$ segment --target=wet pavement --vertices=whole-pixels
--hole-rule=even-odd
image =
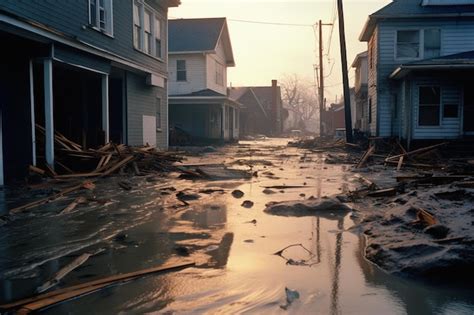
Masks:
[[[86,193],[90,201],[68,214],[58,215],[79,193],[16,216],[0,227],[0,302],[6,302],[30,295],[59,269],[83,253],[98,252],[83,265],[65,277],[57,287],[64,287],[106,276],[182,261],[195,261],[198,266],[178,272],[144,278],[106,289],[48,309],[44,313],[102,314],[133,313],[220,313],[371,314],[474,314],[474,295],[467,289],[431,286],[386,274],[364,258],[364,237],[353,230],[355,214],[339,215],[333,213],[318,217],[288,217],[271,215],[263,212],[268,202],[305,199],[334,195],[358,186],[358,179],[348,165],[324,164],[325,155],[296,148],[287,148],[285,139],[268,139],[256,141],[241,142],[201,156],[190,156],[185,163],[191,169],[198,167],[212,176],[206,180],[185,180],[172,173],[169,177],[146,178],[140,177],[129,179],[132,189],[124,192],[117,184],[118,178],[112,178],[100,183],[94,191]],[[300,297],[287,306],[285,288],[298,291]],[[292,244],[303,244],[289,248],[280,255],[273,254]],[[223,169],[222,163],[233,169],[245,170],[246,173]],[[300,186],[296,188],[264,188],[269,186]],[[244,193],[239,199],[233,196],[234,189]]]

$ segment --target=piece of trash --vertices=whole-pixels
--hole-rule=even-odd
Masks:
[[[254,204],[253,202],[249,200],[245,200],[241,205],[242,207],[247,208],[252,208]]]
[[[244,194],[241,190],[236,190],[232,191],[232,196],[236,198],[241,198],[245,195]]]
[[[285,287],[286,300],[286,304],[284,305],[280,305],[280,308],[287,310],[290,305],[296,300],[300,298],[300,295],[298,291],[296,290],[292,290]]]

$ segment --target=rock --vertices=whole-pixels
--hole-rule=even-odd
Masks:
[[[265,189],[262,191],[264,194],[274,194],[277,192],[268,188]]]
[[[253,202],[249,200],[245,200],[241,205],[243,207],[248,208],[252,208],[254,204]]]
[[[308,199],[304,200],[281,202],[268,204],[264,212],[266,212],[274,215],[289,216],[322,216],[328,218],[336,218],[336,216],[340,216],[349,213],[352,209],[335,198],[320,198],[322,199],[312,200]]]
[[[427,234],[428,234],[437,239],[439,239],[446,238],[446,237],[450,231],[450,229],[444,225],[440,224],[437,224],[426,227],[423,231],[423,232]]]
[[[235,191],[231,191],[233,192],[231,193],[233,197],[237,198],[241,198],[245,195],[244,194],[241,190],[233,190]]]
[[[190,255],[190,251],[187,247],[183,246],[178,246],[173,249],[177,252],[178,255],[183,256],[188,256]]]
[[[192,200],[196,200],[200,198],[200,196],[198,194],[186,193],[183,191],[181,191],[177,193],[176,196],[179,200],[183,200],[187,201]]]

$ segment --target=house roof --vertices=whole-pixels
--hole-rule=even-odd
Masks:
[[[400,65],[397,69],[394,70],[390,76],[390,78],[395,79],[400,79],[404,77],[414,71],[418,71],[422,70],[426,71],[441,70],[469,70],[474,69],[474,51],[468,51],[466,52],[422,60]]]
[[[367,59],[368,55],[368,53],[369,52],[365,51],[356,55],[356,56],[351,66],[352,68],[356,68],[360,66],[359,65],[362,59]]]
[[[176,54],[201,53],[216,53],[217,48],[221,39],[223,41],[226,58],[227,66],[234,66],[235,64],[230,38],[227,25],[226,18],[198,18],[194,19],[169,19],[169,54]]]
[[[227,97],[227,96],[210,89],[203,89],[205,90],[201,90],[187,94],[175,95],[169,95],[171,96],[190,97]]]
[[[389,4],[370,15],[360,35],[359,40],[362,41],[368,41],[370,38],[379,20],[383,19],[400,18],[418,18],[441,17],[453,17],[474,16],[474,1],[469,1],[443,0],[442,5],[440,1],[412,0],[394,0]]]

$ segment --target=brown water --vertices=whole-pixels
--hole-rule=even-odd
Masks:
[[[474,314],[474,295],[468,290],[429,286],[388,275],[365,260],[363,256],[364,241],[361,235],[348,231],[354,224],[350,214],[346,216],[328,215],[324,217],[280,217],[264,213],[265,204],[271,201],[294,200],[335,194],[354,187],[356,180],[348,166],[323,164],[324,155],[285,147],[286,140],[275,139],[262,141],[243,142],[203,157],[190,158],[186,164],[233,162],[239,159],[253,160],[259,176],[251,179],[230,179],[219,181],[187,181],[166,177],[154,183],[133,179],[136,189],[126,193],[119,189],[113,179],[97,187],[96,195],[107,200],[106,204],[91,204],[65,216],[55,216],[68,200],[59,201],[21,216],[0,228],[0,301],[6,301],[29,295],[52,274],[79,254],[103,247],[104,253],[94,256],[84,265],[63,279],[61,287],[92,280],[97,277],[137,270],[169,262],[196,261],[198,267],[160,276],[152,276],[114,287],[47,309],[47,313],[107,314],[126,313],[233,313],[359,314]],[[224,188],[226,193],[200,194],[201,198],[182,206],[172,195],[162,195],[169,186],[192,193],[203,189]],[[291,244],[301,244],[310,251],[311,255],[301,247],[290,247],[283,255],[293,261],[308,260],[308,265],[292,265],[274,253]],[[299,292],[300,297],[285,310],[280,307],[286,304],[285,287]],[[262,186],[283,185],[304,185],[298,189],[273,189],[275,194],[264,194]],[[178,245],[188,247],[192,254],[188,257],[179,257],[174,249]],[[229,193],[236,188],[242,190],[245,196],[237,200]],[[249,210],[240,205],[246,199],[255,203]]]

